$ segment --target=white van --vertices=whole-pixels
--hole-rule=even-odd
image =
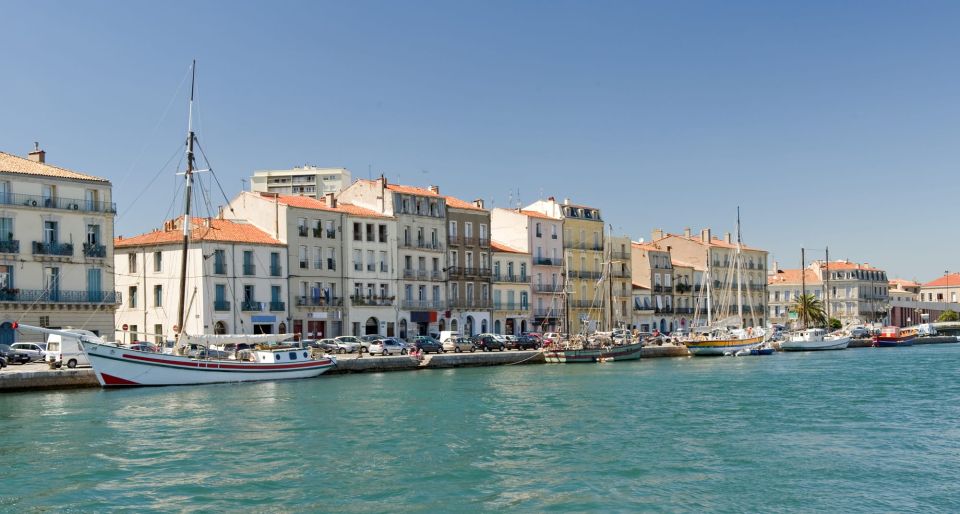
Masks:
[[[57,334],[50,334],[47,341],[46,362],[53,363],[57,366],[65,365],[69,368],[74,368],[78,366],[90,366],[90,363],[83,351],[79,347],[79,337],[74,338]],[[92,332],[80,329],[64,329],[63,331],[77,334],[96,342],[103,342],[100,338]]]
[[[441,331],[440,336],[438,340],[442,343],[448,340],[448,339],[462,337],[458,331]]]

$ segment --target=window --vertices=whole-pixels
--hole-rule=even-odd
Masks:
[[[162,285],[154,285],[154,307],[162,307],[163,291]]]
[[[44,221],[44,241],[46,244],[53,245],[57,244],[58,240],[58,222],[54,221]]]
[[[226,301],[226,284],[215,284],[215,303],[220,304]]]
[[[472,237],[473,227],[472,222],[464,222],[464,237],[468,239]]]
[[[218,249],[214,251],[214,274],[226,274],[226,268],[225,253],[223,249]]]
[[[271,288],[271,302],[275,304],[281,302],[281,286],[273,285]]]
[[[95,246],[100,244],[100,224],[87,224],[86,241],[89,246]],[[0,218],[0,238],[2,238],[6,232],[3,227],[2,218]],[[12,238],[12,223],[10,237]]]
[[[375,242],[374,225],[369,223],[365,225],[366,233],[366,240],[369,242]]]
[[[380,272],[388,272],[387,253],[386,251],[380,251],[379,254]]]
[[[299,265],[300,269],[307,269],[308,265],[307,246],[303,245],[300,245],[298,255]]]
[[[539,237],[538,238],[542,237],[542,232],[541,223],[536,221],[535,226],[535,237]]]
[[[137,286],[128,286],[128,307],[134,309],[132,308],[137,308],[138,294],[138,290]]]
[[[488,228],[486,224],[479,224],[479,237],[481,241],[485,242],[488,238],[487,228]]]
[[[362,241],[362,224],[358,222],[353,222],[353,241]]]
[[[316,246],[314,248],[314,269],[323,269],[323,254],[322,247]],[[328,260],[328,269],[332,270],[335,269],[335,265]]]
[[[153,253],[154,272],[162,272],[162,252],[158,251]]]
[[[42,185],[42,192],[43,206],[48,207],[53,207],[55,203],[56,195],[56,186],[52,185]]]
[[[520,279],[523,283],[527,281],[527,274],[526,263],[521,263],[520,266]]]
[[[156,344],[161,345],[163,344],[164,335],[163,332],[163,324],[155,324],[154,329],[154,339]]]
[[[381,224],[378,228],[379,235],[378,240],[381,243],[386,243],[387,241],[387,226],[383,224]]]

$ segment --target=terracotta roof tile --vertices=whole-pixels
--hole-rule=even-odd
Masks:
[[[681,239],[697,243],[703,245],[708,245],[708,243],[703,242],[699,236],[693,235],[689,238],[676,234],[671,234],[667,233],[661,238],[653,242],[657,243],[666,239],[675,238]],[[728,243],[723,239],[716,236],[713,236],[709,244],[711,246],[721,248],[735,249],[737,245],[735,241]],[[744,250],[761,251],[766,251],[761,249],[749,246],[745,244],[741,243],[740,247]]]
[[[893,285],[898,285],[904,287],[919,287],[921,284],[918,282],[905,279],[900,279],[897,278],[889,280],[889,283]]]
[[[390,216],[368,209],[351,204],[338,202],[336,207],[329,207],[326,202],[326,198],[318,199],[312,197],[300,195],[277,195],[277,202],[291,207],[343,213],[358,216],[384,218],[390,218]],[[271,199],[271,195],[260,195],[265,198]]]
[[[497,241],[491,240],[490,244],[491,248],[495,251],[502,252],[523,254],[530,255],[530,252],[526,252],[507,245],[503,243]]]
[[[537,211],[527,210],[520,210],[519,212],[530,217],[550,220],[555,221],[560,221],[556,218],[554,218],[542,213]]]
[[[945,275],[934,280],[923,284],[922,287],[960,287],[960,273],[950,273],[952,274]]]
[[[486,209],[479,207],[472,202],[468,202],[457,198],[452,196],[445,196],[446,204],[448,208],[453,208],[474,210],[486,212]]]
[[[631,247],[645,250],[650,251],[666,251],[665,249],[660,247],[657,243],[643,242],[645,243],[632,242]]]
[[[827,264],[821,262],[820,264],[821,268],[826,268],[830,270],[861,270],[880,271],[879,269],[868,264],[861,264],[845,260],[840,260],[836,261],[832,261]]]
[[[216,242],[227,242],[268,245],[283,245],[280,241],[271,237],[267,233],[248,223],[234,220],[211,219],[203,218],[192,218],[191,241]],[[159,229],[143,234],[128,238],[117,237],[114,241],[115,248],[150,246],[178,243],[182,241],[182,224],[183,216],[167,223],[163,229]]]
[[[798,285],[802,283],[800,269],[790,269],[786,270],[778,270],[776,274],[767,276],[767,281],[768,285],[784,285],[788,284],[793,285]],[[821,284],[822,282],[815,271],[806,267],[803,271],[805,278],[807,284]]]
[[[29,159],[10,154],[4,152],[0,152],[0,172],[4,172],[28,175],[52,177],[81,180],[105,183],[110,183],[106,179],[69,170],[48,164],[35,162]]]

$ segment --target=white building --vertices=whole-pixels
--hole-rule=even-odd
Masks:
[[[493,272],[492,276],[493,294],[493,333],[518,335],[532,330],[531,291],[531,281],[530,272],[532,265],[531,254],[496,241],[490,242],[493,253]]]
[[[307,165],[290,169],[280,170],[256,170],[251,179],[251,191],[256,192],[265,192],[289,195],[304,195],[319,198],[328,193],[337,193],[351,183],[351,173],[346,168],[325,168]]]
[[[287,314],[287,278],[282,266],[287,260],[287,248],[280,241],[254,226],[241,221],[193,217],[188,255],[184,332],[195,334],[239,334],[288,333]],[[164,228],[130,238],[118,237],[115,241],[114,267],[117,290],[123,293],[125,300],[117,312],[117,323],[129,327],[124,336],[127,340],[142,339],[161,341],[174,335],[178,317],[183,217],[165,223]]]
[[[105,179],[46,164],[44,151],[37,148],[26,158],[0,152],[0,343],[10,344],[16,337],[9,323],[13,321],[53,328],[70,327],[89,329],[111,341],[114,337],[114,314],[120,298],[114,291],[114,281],[110,266],[113,255],[113,225],[116,209],[112,199],[112,184]],[[21,332],[20,339],[27,341],[40,341],[44,336]]]

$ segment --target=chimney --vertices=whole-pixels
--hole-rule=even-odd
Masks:
[[[325,201],[328,207],[332,208],[336,208],[337,206],[337,201],[333,192],[324,193]]]
[[[701,230],[701,241],[705,243],[710,243],[711,239],[711,230],[710,228],[706,228]]]
[[[554,196],[550,196],[549,198],[548,196],[548,201],[553,202],[555,202],[555,198]]]
[[[654,242],[658,240],[663,238],[664,234],[662,229],[658,228],[654,229],[652,233],[651,242]]]
[[[731,236],[730,232],[725,232],[724,235],[724,239],[726,243],[731,244],[732,242]]]
[[[45,163],[45,151],[41,150],[38,142],[35,142],[35,147],[33,151],[29,152],[28,157],[29,160],[40,163]]]
[[[691,237],[691,229],[688,227],[687,226],[684,230],[684,236],[686,239],[690,239]]]
[[[429,190],[435,194],[439,195],[440,189],[439,191],[439,186],[434,185],[430,185],[432,186],[429,186]]]
[[[475,206],[481,209],[485,208],[484,207],[484,203],[483,199],[477,199],[473,202]]]
[[[566,205],[570,205],[570,199],[568,198],[564,198],[563,204]]]

